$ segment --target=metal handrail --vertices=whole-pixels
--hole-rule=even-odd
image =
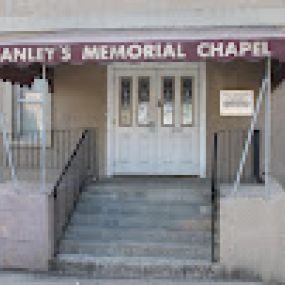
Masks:
[[[19,170],[40,170],[41,166],[40,160],[41,146],[41,131],[25,131],[21,133],[5,132],[5,137],[9,140],[11,155],[16,172]],[[82,129],[73,129],[65,130],[59,129],[46,132],[46,161],[45,168],[61,171],[65,165],[78,140],[79,137],[82,133]],[[8,167],[8,160],[2,159],[3,167]],[[0,134],[2,138],[1,131]]]
[[[247,156],[248,156],[249,148],[251,144],[254,131],[257,121],[257,117],[261,109],[262,101],[263,103],[263,98],[267,88],[268,88],[268,79],[263,79],[261,88],[260,89],[258,98],[256,104],[254,114],[251,120],[250,128],[248,129],[247,138],[245,142],[242,154],[240,161],[238,170],[237,171],[233,189],[233,194],[237,194],[236,193],[240,184],[241,178],[242,173],[243,173],[246,160]]]
[[[220,189],[218,186],[218,135],[216,132],[214,135],[214,140],[212,156],[212,164],[211,187],[211,209],[212,207],[211,216],[211,258],[212,262],[219,262],[219,209],[220,193]]]
[[[54,206],[54,227],[55,255],[57,252],[59,243],[74,210],[81,192],[82,192],[84,185],[88,179],[89,175],[93,173],[94,169],[92,171],[94,157],[93,157],[95,145],[92,141],[95,137],[94,134],[94,130],[88,129],[89,130],[84,130],[62,171],[59,176],[53,188]]]

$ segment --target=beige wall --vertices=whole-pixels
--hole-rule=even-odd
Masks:
[[[240,129],[246,130],[249,126],[250,122],[250,117],[221,117],[219,114],[219,91],[224,89],[243,90],[254,90],[257,97],[263,73],[263,63],[253,63],[242,61],[227,62],[229,63],[209,62],[207,64],[207,162],[208,176],[210,172],[211,156],[213,141],[213,133],[219,130]]]
[[[221,263],[228,271],[237,270],[251,272],[262,277],[266,281],[274,281],[285,282],[285,274],[284,270],[285,266],[285,255],[284,250],[285,242],[284,238],[285,232],[285,220],[284,216],[285,206],[285,194],[283,189],[275,181],[271,186],[272,195],[268,198],[265,194],[264,187],[258,187],[261,189],[256,189],[254,197],[251,188],[247,188],[247,193],[240,194],[238,197],[226,197],[221,199],[220,208],[220,247]]]
[[[78,66],[62,65],[55,68],[55,75],[53,103],[53,116],[54,120],[52,124],[55,129],[66,129],[84,127],[96,127],[99,140],[97,149],[100,151],[97,154],[99,162],[100,175],[104,172],[105,164],[106,129],[107,95],[107,71],[106,66],[94,65],[84,65]]]

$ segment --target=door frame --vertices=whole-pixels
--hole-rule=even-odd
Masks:
[[[116,112],[115,111],[114,96],[115,72],[118,70],[129,69],[150,69],[155,68],[162,69],[170,69],[179,71],[184,70],[195,70],[198,76],[198,81],[199,91],[197,95],[199,108],[200,142],[200,178],[206,178],[206,151],[207,153],[206,144],[206,62],[195,62],[179,63],[175,62],[167,63],[149,62],[149,63],[132,64],[128,63],[112,63],[107,66],[107,115],[106,136],[107,140],[106,147],[106,154],[105,173],[108,178],[114,175],[114,162],[115,138],[114,121]]]

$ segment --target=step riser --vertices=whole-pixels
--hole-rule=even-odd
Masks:
[[[214,274],[212,273],[210,269],[201,271],[199,269],[185,268],[187,267],[170,268],[167,266],[129,266],[125,265],[111,266],[106,266],[93,264],[81,264],[57,263],[57,268],[62,271],[66,274],[82,276],[87,276],[91,278],[125,279],[140,279],[144,278],[173,279],[182,279],[207,280],[215,278]]]
[[[171,196],[168,200],[166,196],[162,197],[149,196],[151,197],[134,197],[130,195],[119,195],[115,193],[109,194],[95,194],[91,194],[89,192],[81,194],[80,203],[91,203],[94,205],[101,205],[106,203],[109,204],[115,203],[128,205],[143,205],[163,207],[173,206],[184,207],[189,207],[199,205],[211,205],[211,196],[206,197],[202,196],[192,196],[186,197],[190,199],[185,199],[185,196],[181,197],[181,199],[172,199]],[[174,197],[177,198],[177,196]]]
[[[191,201],[191,199],[203,198],[208,199],[210,198],[210,191],[202,191],[199,189],[166,189],[168,188],[151,190],[147,189],[141,189],[135,188],[129,189],[123,188],[119,189],[107,188],[88,188],[84,190],[84,195],[86,192],[90,196],[94,195],[95,196],[110,197],[114,197],[124,199],[134,199],[138,198],[147,199],[160,199],[162,198],[167,200],[165,201],[172,201],[172,199],[175,201]]]
[[[252,282],[257,282],[261,280],[252,273],[242,272],[225,272],[220,268],[216,269],[215,266],[208,266],[208,267],[196,265],[190,266],[177,266],[143,265],[138,266],[122,265],[114,265],[90,264],[92,263],[86,264],[62,262],[57,262],[56,266],[59,270],[68,275],[86,276],[90,278],[105,279],[161,279],[184,280],[189,280],[190,283],[192,280],[205,282],[210,280],[213,281],[233,282],[237,281]]]
[[[91,254],[96,256],[100,256],[104,257],[109,256],[117,256],[140,257],[157,257],[172,258],[174,255],[176,258],[187,259],[210,260],[211,254],[211,249],[209,245],[192,247],[186,248],[164,248],[157,246],[158,247],[150,246],[152,247],[142,246],[111,246],[113,245],[105,246],[107,245],[102,246],[82,243],[80,244],[66,241],[62,244],[60,252],[64,253],[77,254]]]
[[[147,221],[134,220],[130,221],[118,220],[101,220],[97,221],[94,219],[86,220],[79,218],[81,219],[74,219],[71,221],[70,228],[76,228],[78,225],[98,229],[103,228],[128,230],[134,229],[143,230],[148,230],[155,227],[159,224],[159,229],[163,230],[181,231],[184,230],[193,232],[198,231],[210,232],[211,228],[210,222],[206,223],[196,224],[189,224],[185,223],[185,224],[181,223],[181,224],[177,223],[169,224],[166,220],[160,222],[145,220]]]
[[[115,214],[111,213],[83,213],[76,210],[70,222],[76,225],[77,224],[95,224],[97,223],[101,225],[105,223],[109,225],[116,226],[121,225],[132,226],[136,227],[140,225],[144,226],[153,227],[164,227],[171,226],[175,224],[179,225],[184,224],[188,221],[190,223],[194,221],[195,224],[202,224],[205,222],[210,223],[211,219],[211,215],[208,214],[208,210],[204,211],[204,209],[200,207],[200,211],[204,214],[197,215],[196,210],[191,208],[190,208],[188,214],[184,213],[176,213],[168,212],[167,214],[157,213],[147,213],[139,214],[119,213]]]
[[[89,183],[86,188],[88,189],[92,189],[96,188],[101,189],[114,189],[125,190],[123,189],[132,190],[137,190],[135,189],[144,190],[151,190],[156,189],[161,190],[165,189],[170,190],[179,190],[198,191],[205,192],[209,189],[211,185],[210,180],[196,183],[192,181],[192,182],[182,182],[175,181],[171,179],[167,181],[160,179],[156,181],[151,181],[147,179],[139,180],[136,179],[135,181],[122,181],[121,183],[114,181],[110,183],[94,182],[96,183]]]
[[[94,217],[90,217],[85,219],[81,217],[77,218],[73,218],[70,224],[70,229],[78,228],[79,231],[83,227],[89,230],[94,229],[95,232],[101,229],[99,228],[104,228],[117,230],[120,228],[123,230],[137,230],[146,231],[158,227],[162,230],[179,231],[187,231],[191,232],[200,231],[205,231],[203,232],[211,231],[211,220],[174,220],[170,222],[166,219],[162,220],[158,220],[142,219],[144,220],[136,219],[127,219],[129,220],[111,218],[109,219],[102,219]]]
[[[98,232],[86,231],[72,231],[68,230],[65,235],[66,239],[71,239],[80,240],[78,239],[87,240],[91,240],[98,241],[102,240],[107,241],[125,241],[150,242],[173,243],[202,243],[207,241],[208,237],[206,236],[203,241],[203,236],[199,236],[186,233],[180,234],[182,233],[160,234],[145,234],[144,232],[130,233],[122,231],[117,233],[97,231]]]
[[[126,215],[136,215],[161,216],[165,216],[169,218],[172,217],[189,217],[210,216],[211,214],[210,210],[208,209],[205,210],[199,206],[180,207],[168,207],[141,205],[136,207],[129,205],[128,206],[112,205],[104,204],[106,205],[95,205],[87,203],[81,203],[76,207],[76,212],[80,214],[98,214],[115,215],[119,214]]]
[[[177,181],[172,180],[172,179],[165,181],[161,179],[155,182],[156,181],[151,181],[147,179],[139,180],[136,179],[135,181],[123,181],[120,183],[118,183],[114,181],[110,183],[103,183],[99,181],[94,183],[89,183],[86,188],[90,189],[91,188],[95,188],[102,189],[100,188],[108,189],[106,188],[123,189],[150,189],[148,190],[157,189],[172,189],[183,190],[185,189],[191,191],[191,190],[195,190],[206,191],[211,186],[211,182],[210,180],[205,183],[205,181],[196,183],[192,182],[191,183],[187,182],[183,182],[181,183]]]
[[[186,204],[191,205],[197,205],[201,204],[210,205],[211,203],[211,196],[191,195],[180,195],[176,194],[170,195],[161,194],[163,195],[158,195],[155,193],[147,195],[141,195],[141,204],[152,203],[158,203],[162,201],[166,203]],[[104,200],[108,202],[109,201],[127,202],[131,203],[135,203],[139,202],[139,197],[133,193],[129,195],[124,193],[120,195],[116,193],[92,193],[94,194],[88,192],[88,194],[82,193],[82,201],[96,201],[100,203],[102,201],[104,204]]]

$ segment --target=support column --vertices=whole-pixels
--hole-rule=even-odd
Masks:
[[[46,66],[47,65],[43,64],[42,69],[42,118],[41,137],[41,192],[46,192],[46,104],[47,98],[46,81]]]
[[[265,129],[264,133],[265,153],[265,186],[266,192],[269,196],[270,194],[270,185],[271,163],[271,91],[272,93],[271,86],[271,57],[268,57],[267,61],[266,72],[267,73],[266,77],[268,81],[267,84],[267,92],[265,100]]]

